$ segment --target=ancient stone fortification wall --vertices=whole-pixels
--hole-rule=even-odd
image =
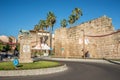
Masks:
[[[55,56],[58,57],[74,57],[79,58],[83,56],[84,56],[85,52],[89,52],[91,58],[120,58],[120,48],[118,44],[120,41],[117,40],[118,36],[120,37],[120,33],[112,34],[109,33],[115,32],[114,27],[112,25],[112,20],[109,18],[105,16],[103,16],[101,17],[96,19],[80,24],[80,25],[68,28],[61,28],[55,31]],[[84,48],[84,53],[83,51]],[[109,35],[106,35],[107,34]]]

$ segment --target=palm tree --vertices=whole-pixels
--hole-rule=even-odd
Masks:
[[[40,20],[39,25],[40,30],[42,30],[43,31],[45,27],[45,20]]]
[[[42,37],[43,38],[43,33],[45,24],[45,20],[40,20],[38,24],[36,25],[35,25],[34,29],[36,32],[36,33],[41,30],[42,30],[42,36],[40,39],[40,46],[42,42],[41,41]],[[35,41],[38,42],[38,40]],[[36,35],[37,37],[37,34]],[[41,51],[42,53],[42,50]]]
[[[78,20],[80,17],[80,16],[84,15],[82,14],[82,10],[79,8],[75,8],[72,12],[73,16],[74,14],[76,18],[74,19]]]
[[[47,23],[51,28],[53,32],[53,27],[56,21],[56,17],[53,12],[48,12],[47,17]]]
[[[68,19],[69,24],[72,24],[76,22],[76,19],[77,21],[80,17],[81,16],[83,15],[81,9],[77,8],[75,8],[72,12],[72,13],[69,17],[69,21]]]
[[[64,18],[61,22],[61,27],[66,27],[67,25],[67,20],[65,19]]]
[[[46,21],[44,20],[40,20],[39,24],[40,28],[42,31],[42,35],[41,39],[43,40],[43,35],[44,29],[46,26]]]
[[[37,23],[34,27],[34,29],[36,33],[36,46],[38,41],[37,38],[37,33],[40,29],[38,24]]]
[[[68,19],[69,24],[71,24],[72,25],[75,21],[76,20],[75,17],[76,19],[75,15],[71,14],[69,17],[69,21]]]
[[[49,21],[45,20],[45,24],[44,27],[46,28],[46,32],[49,27],[48,22]]]
[[[47,17],[47,21],[46,22],[50,28],[50,48],[52,48],[52,35],[53,27],[56,21],[56,17],[53,12],[48,12]],[[50,55],[52,52],[53,51],[50,51]]]
[[[80,8],[76,8],[72,11],[72,15],[76,16],[75,17],[75,22],[83,15],[82,10]],[[85,41],[84,43],[85,33],[83,29],[83,53],[85,58]]]
[[[46,29],[46,31],[49,26],[47,22],[47,20],[40,20],[40,24],[39,24],[42,31],[42,39],[43,37],[43,32],[45,32],[44,29]],[[47,35],[47,32],[46,33]],[[45,37],[45,36],[44,35],[44,37]]]

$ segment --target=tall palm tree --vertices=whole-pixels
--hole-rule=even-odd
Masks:
[[[38,43],[38,37],[37,39],[38,35],[37,34],[40,29],[39,25],[37,23],[34,27],[34,29],[36,33],[36,46]]]
[[[75,15],[75,19],[78,20],[80,17],[81,16],[83,15],[82,10],[79,8],[75,8],[72,12],[73,15]]]
[[[83,15],[82,10],[79,8],[75,8],[72,12],[72,13],[75,17],[75,22]],[[85,59],[85,43],[84,39],[85,37],[85,33],[83,29],[83,56]]]
[[[71,14],[69,17],[69,21],[68,19],[69,24],[73,25],[71,24],[75,23],[75,19],[76,21],[75,17],[76,19],[75,15]]]
[[[47,22],[47,20],[40,20],[40,24],[39,24],[42,31],[42,38],[46,36],[43,36],[43,32],[45,32],[44,29],[46,29],[46,31],[49,26]],[[47,34],[47,33],[46,32],[46,34]]]
[[[39,25],[40,30],[42,30],[43,31],[45,27],[45,23],[46,25],[45,20],[40,20]]]
[[[68,19],[69,24],[72,24],[76,22],[80,17],[80,16],[84,15],[83,14],[80,8],[75,8],[72,12],[72,13],[69,17],[69,21]]]
[[[51,28],[53,32],[53,27],[56,21],[56,17],[53,12],[48,12],[47,17],[47,23]]]
[[[65,19],[64,18],[61,22],[61,27],[66,27],[67,25],[67,20]]]
[[[45,20],[40,20],[38,24],[39,28],[40,31],[41,29],[42,34],[40,38],[40,41],[41,53],[43,52],[41,44],[43,43],[43,36],[44,38],[43,33],[46,23],[45,24]]]
[[[50,28],[50,48],[52,48],[52,35],[53,27],[56,22],[56,17],[53,12],[48,12],[47,17],[47,21],[46,21],[48,25]],[[52,53],[51,49],[50,51],[50,55]]]
[[[46,28],[46,32],[49,27],[48,22],[49,21],[45,20],[45,24],[44,27]]]

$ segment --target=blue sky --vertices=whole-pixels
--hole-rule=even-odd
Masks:
[[[85,22],[101,16],[106,15],[111,18],[112,18],[112,22],[115,29],[120,29],[120,0],[0,0],[0,35],[5,35],[9,36],[12,35],[16,37],[17,37],[18,34],[20,29],[30,30],[34,28],[34,25],[38,23],[40,19],[46,19],[47,13],[50,11],[54,12],[57,18],[57,21],[55,25],[54,26],[54,30],[60,27],[60,21],[65,18],[65,19],[69,19],[68,18],[71,13],[73,9],[77,7],[82,9],[83,15],[77,22],[79,24],[83,22]]]

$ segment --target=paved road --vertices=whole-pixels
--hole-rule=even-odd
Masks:
[[[66,63],[69,68],[67,71],[62,72],[53,74],[45,75],[32,76],[16,77],[0,77],[0,80],[120,80],[120,65],[112,64],[102,63],[98,63],[82,62],[63,62],[61,63]]]

